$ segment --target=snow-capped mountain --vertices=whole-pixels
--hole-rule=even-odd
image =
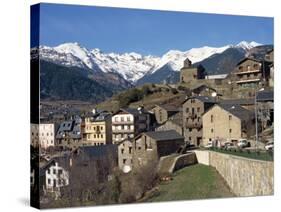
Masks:
[[[169,51],[161,57],[153,56],[149,55],[145,56],[134,52],[121,54],[115,53],[104,53],[99,49],[88,50],[87,48],[83,47],[77,43],[66,43],[55,47],[41,46],[39,52],[40,58],[48,61],[67,66],[73,66],[87,69],[93,72],[116,73],[122,76],[123,78],[131,83],[135,83],[144,76],[147,75],[152,74],[167,64],[175,71],[179,71],[182,66],[184,59],[189,58],[194,63],[199,62],[215,54],[221,53],[230,48],[239,48],[246,52],[251,48],[262,45],[253,41],[251,42],[242,41],[236,45],[228,45],[221,47],[210,47],[206,46],[199,48],[193,48],[187,51],[171,50]]]

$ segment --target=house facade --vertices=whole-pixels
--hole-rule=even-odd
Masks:
[[[46,149],[52,146],[52,147],[55,146],[55,124],[51,123],[47,124],[48,123],[44,124],[40,124],[39,127],[39,142],[40,148]]]
[[[55,124],[51,123],[43,123],[41,124],[31,124],[31,145],[34,147],[39,147],[43,149],[47,149],[52,146],[55,146]]]
[[[134,138],[137,135],[142,132],[147,131],[150,129],[150,114],[142,108],[135,109],[131,108],[126,108],[128,109],[121,109],[116,113],[112,116],[112,140],[113,144],[117,144],[121,142],[126,139]]]
[[[202,116],[205,112],[206,111],[216,103],[216,99],[211,97],[205,96],[194,96],[196,97],[191,97],[186,100],[183,105],[183,128],[185,140],[186,141],[197,146],[198,146],[202,145],[202,140],[203,134],[202,130],[203,126],[202,120]]]
[[[97,116],[87,117],[85,119],[85,126],[83,136],[83,145],[90,145],[96,146],[100,145],[111,144],[112,142],[112,132],[111,119],[111,115],[108,113],[102,113]]]
[[[209,141],[211,141],[218,145],[225,141],[229,141],[236,142],[242,138],[247,138],[250,134],[254,133],[254,113],[244,108],[239,105],[227,104],[217,104],[211,108],[204,114],[202,119],[203,123],[203,144],[207,145]]]
[[[129,172],[132,170],[133,162],[133,140],[131,140],[127,139],[118,144],[118,163],[119,169],[123,171],[125,173]]]
[[[269,82],[268,81],[269,75],[269,71],[268,62],[264,61],[262,61],[252,58],[245,58],[238,63],[233,73],[233,80],[236,85],[243,88],[255,88],[259,86],[260,84]]]
[[[59,189],[63,187],[69,185],[69,171],[67,167],[69,167],[69,159],[66,157],[56,157],[52,159],[51,159],[49,163],[43,168],[42,169],[45,173],[45,184],[43,188],[47,191],[50,192],[57,192],[61,190]]]

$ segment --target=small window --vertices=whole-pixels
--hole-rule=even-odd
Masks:
[[[232,129],[229,129],[229,133],[232,133]]]
[[[198,107],[197,110],[197,112],[200,112],[200,107]]]
[[[123,159],[123,164],[127,163],[126,162],[126,159]]]
[[[213,133],[213,131],[215,130],[211,129],[211,133]]]
[[[229,115],[229,120],[232,120],[232,115]]]
[[[129,147],[129,154],[133,153],[132,152],[132,147]]]
[[[124,154],[124,149],[121,149],[121,154]]]
[[[211,123],[213,123],[214,118],[212,114],[211,117]]]
[[[189,113],[189,108],[186,108],[186,113]]]
[[[53,169],[53,174],[56,174],[56,169]]]
[[[48,179],[48,185],[52,184],[51,183],[51,179]]]

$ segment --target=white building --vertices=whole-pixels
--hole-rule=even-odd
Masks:
[[[47,190],[52,192],[54,191],[58,191],[61,187],[69,185],[69,172],[64,169],[63,167],[59,166],[59,164],[57,161],[53,161],[51,165],[46,169],[45,174],[45,185]]]
[[[54,146],[55,144],[55,125],[51,123],[52,124],[31,124],[31,145],[35,147],[38,147],[38,144],[40,148],[46,149],[51,146]]]
[[[150,126],[150,117],[149,113],[144,111],[142,108],[137,109],[133,109],[130,108],[126,109],[121,109],[116,113],[112,117],[112,138],[113,144],[117,144],[128,138],[133,138],[140,133],[149,130]]]

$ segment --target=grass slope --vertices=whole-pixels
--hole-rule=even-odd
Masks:
[[[159,193],[146,201],[151,202],[167,201],[182,200],[201,199],[210,198],[233,197],[234,196],[229,189],[224,180],[217,172],[214,168],[204,165],[199,164],[187,167],[178,171],[174,173],[173,180],[169,182],[161,183],[159,186]]]

